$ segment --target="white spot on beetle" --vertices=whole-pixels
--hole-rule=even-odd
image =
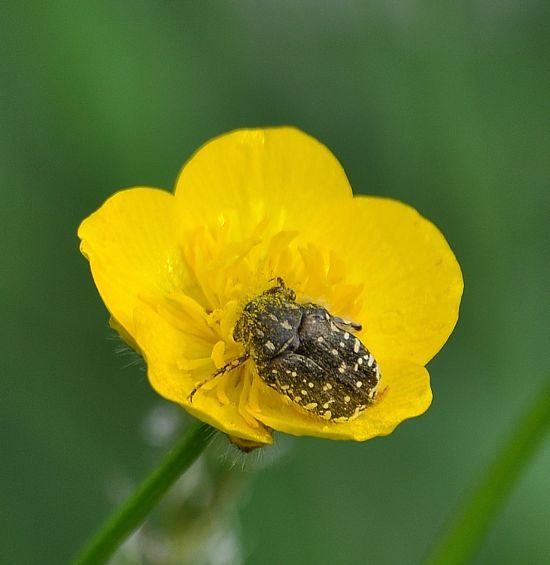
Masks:
[[[275,351],[275,346],[271,341],[267,341],[265,344],[267,348],[271,350],[271,351]]]

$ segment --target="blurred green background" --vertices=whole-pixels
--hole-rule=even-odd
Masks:
[[[466,285],[459,325],[443,352],[430,364],[435,400],[426,416],[402,424],[392,436],[360,444],[280,437],[279,447],[232,471],[249,485],[238,491],[239,546],[228,563],[279,564],[415,564],[423,558],[474,479],[482,472],[550,370],[548,334],[550,262],[550,125],[549,4],[546,0],[506,1],[220,1],[62,1],[2,3],[0,8],[1,74],[0,138],[1,320],[1,445],[0,564],[59,564],[66,561],[102,521],[127,483],[144,477],[163,452],[144,436],[144,421],[166,404],[149,388],[144,373],[115,354],[106,314],[77,245],[76,225],[116,189],[138,184],[170,188],[181,165],[202,142],[237,127],[294,124],[325,142],[341,160],[356,192],[392,196],[411,204],[442,228],[462,264]],[[475,562],[481,564],[550,563],[550,446],[547,441],[528,467],[491,530]],[[230,451],[224,473],[237,456]]]

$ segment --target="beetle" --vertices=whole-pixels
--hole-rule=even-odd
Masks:
[[[303,408],[326,420],[338,422],[352,420],[375,401],[380,375],[379,367],[374,357],[355,334],[362,329],[361,325],[333,315],[323,306],[313,303],[297,303],[295,290],[287,287],[282,278],[276,278],[276,284],[251,300],[245,305],[233,331],[234,340],[243,345],[244,354],[228,363],[195,387],[188,397],[191,402],[194,394],[207,382],[220,375],[237,368],[248,360],[255,362],[258,375],[267,385]]]

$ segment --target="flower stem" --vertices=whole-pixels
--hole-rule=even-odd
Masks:
[[[518,478],[543,439],[550,426],[550,381],[537,395],[520,418],[502,449],[457,513],[447,532],[439,543],[426,563],[428,565],[451,565],[467,563],[473,557],[480,545],[494,517]]]
[[[144,520],[165,493],[180,476],[198,457],[208,444],[214,434],[215,430],[206,424],[195,422],[187,429],[186,433],[155,470],[143,482],[96,534],[73,561],[73,565],[98,565],[106,562],[115,551],[123,542]]]

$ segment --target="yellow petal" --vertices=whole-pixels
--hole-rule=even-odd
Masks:
[[[366,410],[354,421],[337,423],[327,422],[304,410],[269,387],[258,378],[254,382],[249,401],[249,410],[254,417],[276,430],[295,435],[306,435],[336,439],[350,439],[361,441],[375,437],[390,434],[400,422],[425,412],[431,403],[432,397],[427,370],[423,367],[402,361],[387,361],[381,364],[382,376],[377,402]]]
[[[333,232],[330,239],[346,266],[348,282],[364,285],[361,295],[362,306],[357,320],[365,326],[360,336],[377,359],[402,359],[424,366],[442,347],[456,324],[463,287],[462,275],[458,262],[441,232],[430,222],[409,206],[395,200],[370,197],[356,197],[347,207],[347,228],[339,233]]]
[[[352,192],[344,171],[338,161],[325,146],[305,133],[290,127],[240,130],[221,136],[207,143],[190,159],[181,172],[176,185],[176,198],[180,216],[186,226],[216,223],[221,226],[236,216],[241,228],[240,237],[248,237],[257,224],[267,218],[274,224],[274,229],[305,227],[312,216],[330,218],[328,214],[318,214],[321,209],[328,211],[329,207],[340,200],[351,199]]]
[[[174,224],[174,196],[168,192],[147,188],[134,188],[115,193],[94,213],[82,222],[78,231],[81,242],[81,251],[88,258],[95,283],[102,298],[112,316],[130,335],[134,336],[133,312],[135,307],[143,302],[139,296],[161,297],[182,285],[186,275],[181,259]]]
[[[193,397],[193,403],[189,402],[188,396],[196,383],[214,373],[216,368],[211,358],[212,345],[197,336],[192,336],[177,329],[161,314],[146,306],[136,308],[135,316],[136,340],[146,360],[149,380],[153,388],[162,396],[183,406],[186,410],[199,419],[232,436],[244,439],[255,444],[268,444],[272,442],[270,431],[252,417],[238,405],[245,384],[244,371],[234,371],[229,375],[216,378],[212,383],[213,387],[205,386]],[[230,398],[220,402],[225,380],[231,380]],[[197,363],[186,362],[188,357],[195,358]]]

